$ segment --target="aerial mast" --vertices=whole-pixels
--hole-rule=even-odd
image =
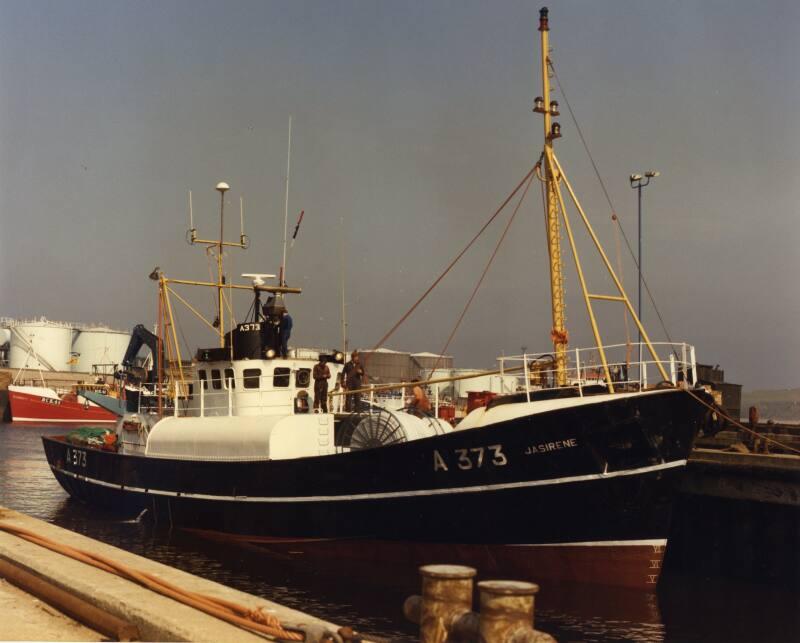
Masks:
[[[279,276],[279,286],[285,286],[286,257],[287,253],[288,212],[289,189],[290,183],[291,144],[292,124],[292,116],[290,115],[289,121],[287,159],[287,169],[285,183],[285,201],[283,251],[283,256]]]
[[[220,347],[224,347],[224,319],[223,296],[224,279],[223,268],[223,250],[224,228],[224,198],[225,192],[229,189],[229,185],[225,182],[221,182],[216,185],[216,190],[220,192],[220,234],[217,254],[218,274],[217,286],[218,294],[218,327],[220,343]]]
[[[541,48],[542,96],[536,98],[533,111],[544,116],[544,132],[545,146],[542,156],[546,196],[546,224],[550,265],[550,275],[552,310],[552,325],[551,337],[553,342],[555,355],[556,385],[562,386],[567,384],[567,356],[568,334],[566,329],[559,215],[558,174],[553,158],[553,140],[561,136],[559,123],[552,121],[552,116],[559,115],[557,102],[550,100],[550,91],[548,61],[549,57],[549,36],[548,9],[544,6],[540,11],[540,23],[539,27]]]
[[[188,240],[191,245],[197,244],[206,245],[208,253],[213,247],[217,256],[217,265],[218,271],[216,284],[210,284],[217,288],[218,315],[213,325],[216,329],[219,337],[219,344],[222,349],[225,344],[224,299],[224,289],[226,285],[223,264],[224,247],[233,247],[245,249],[249,246],[249,241],[243,230],[243,205],[240,201],[240,222],[241,228],[239,242],[224,241],[224,202],[225,194],[230,188],[229,184],[223,181],[216,184],[216,189],[220,194],[220,232],[218,240],[201,239],[197,238],[197,231],[194,226],[190,192],[190,227]],[[191,282],[199,286],[199,282]]]

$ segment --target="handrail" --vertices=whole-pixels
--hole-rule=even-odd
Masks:
[[[417,383],[422,385],[441,384],[495,375],[518,374],[528,380],[529,376],[525,376],[529,363],[551,356],[551,352],[507,356],[498,357],[499,369],[483,371],[462,375],[428,379]],[[568,378],[567,387],[578,387],[580,396],[584,394],[582,388],[588,383],[605,383],[605,376],[598,372],[594,378],[589,375],[590,369],[600,369],[600,365],[593,365],[586,356],[599,351],[598,347],[575,348],[567,352],[567,364],[570,364],[570,356],[574,354],[575,367],[568,366],[567,371],[575,374],[574,378]],[[648,367],[654,367],[660,371],[661,362],[653,359],[640,361],[610,360],[606,362],[610,372],[619,369],[620,377],[613,379],[614,384],[638,385],[641,389],[648,386]],[[692,373],[691,382],[697,382],[694,347],[684,343],[668,342],[651,342],[651,346],[669,347],[675,365],[674,372],[668,381],[677,385],[679,371],[688,380],[688,371]],[[412,385],[412,382],[401,381],[396,383],[370,385],[359,389],[336,391],[330,395],[339,396],[350,394],[362,394],[401,389]],[[605,353],[609,353],[616,349],[628,349],[629,343],[619,343],[602,347]],[[636,380],[621,376],[621,372],[626,370],[630,373],[638,368],[639,374]],[[538,373],[553,377],[557,372],[555,366],[550,369],[537,369]],[[678,361],[675,357],[675,350],[687,351],[687,359]],[[509,367],[508,362],[521,361],[522,365]],[[546,388],[559,388],[554,385]]]
[[[297,391],[304,390],[310,392],[310,386],[297,386],[290,380],[290,386],[272,386],[273,372],[266,371],[258,376],[241,374],[237,376],[202,379],[198,376],[185,384],[193,384],[192,394],[188,385],[174,387],[175,416],[240,415],[255,411],[267,412],[277,409],[284,409],[289,413],[293,412]],[[521,355],[501,356],[499,369],[429,379],[418,382],[374,383],[352,390],[334,389],[328,392],[329,401],[335,402],[350,394],[365,394],[373,405],[381,395],[410,388],[416,384],[428,387],[436,408],[440,407],[440,393],[438,385],[498,375],[505,376],[501,383],[502,393],[521,392],[529,402],[533,400],[532,392],[536,390],[558,388],[556,365],[542,358],[552,358],[552,353],[533,354],[525,352]],[[641,390],[647,387],[649,369],[657,367],[656,360],[629,361],[622,357],[615,359],[614,350],[628,349],[628,344],[621,343],[603,347],[608,357],[606,364],[613,379],[613,385],[622,391]],[[604,369],[592,359],[595,348],[576,348],[567,352],[566,386],[577,390],[578,395],[583,396],[585,386],[604,385],[609,388]],[[680,381],[695,383],[697,379],[694,347],[687,344],[661,342],[653,345],[669,347],[669,382],[676,386]],[[295,369],[286,374],[291,379],[295,376]],[[257,387],[252,387],[257,376]],[[191,402],[197,394],[199,400]]]

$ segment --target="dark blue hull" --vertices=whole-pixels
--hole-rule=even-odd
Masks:
[[[532,549],[567,551],[578,548],[609,559],[609,547],[656,548],[658,566],[669,529],[674,479],[684,467],[696,433],[706,419],[705,409],[685,391],[669,390],[655,394],[624,397],[517,418],[497,424],[376,449],[300,459],[247,462],[216,462],[161,459],[74,447],[60,438],[43,438],[48,460],[60,484],[75,498],[97,505],[135,513],[148,508],[160,519],[182,527],[226,533],[261,541],[320,539],[349,542],[455,544],[469,550],[515,552],[531,560]],[[572,575],[581,579],[598,571],[596,562]],[[635,582],[623,578],[621,584],[649,584],[640,569]],[[652,571],[652,556],[640,557],[636,557]]]

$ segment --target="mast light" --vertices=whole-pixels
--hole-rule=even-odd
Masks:
[[[550,112],[551,116],[560,116],[559,105],[557,101],[551,101],[550,104]]]
[[[536,96],[533,111],[537,113],[545,113],[544,100],[541,96]]]
[[[550,139],[554,139],[562,137],[561,131],[561,127],[558,122],[554,122],[551,128]]]
[[[654,178],[660,175],[659,171],[650,170],[645,173],[645,177],[650,178]]]
[[[227,183],[223,181],[224,182],[219,182],[216,187],[216,190],[224,194],[224,192],[225,192],[230,189],[230,187]]]
[[[548,14],[549,12],[547,7],[540,8],[540,22],[539,31],[549,31],[549,27]]]

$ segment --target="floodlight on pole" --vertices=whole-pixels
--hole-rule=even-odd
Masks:
[[[638,302],[637,313],[641,325],[642,321],[642,217],[642,189],[650,184],[651,179],[659,176],[661,172],[654,170],[645,171],[644,177],[640,174],[631,174],[629,178],[632,189],[636,189],[638,193],[638,255],[637,259],[638,275]],[[641,365],[641,332],[640,330],[638,335],[639,357],[639,361]]]

